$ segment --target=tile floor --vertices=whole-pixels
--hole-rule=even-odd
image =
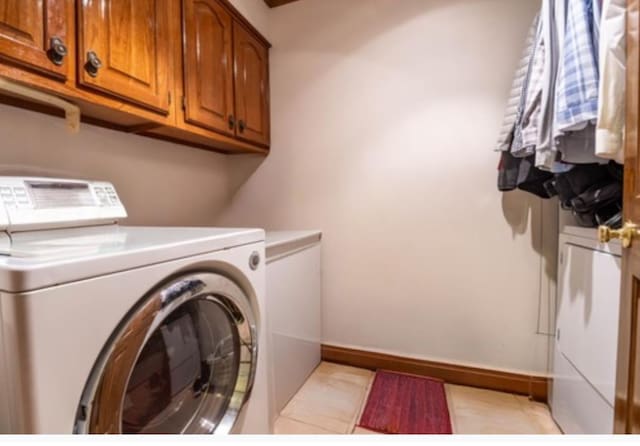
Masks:
[[[368,370],[322,362],[299,391],[286,406],[275,423],[275,434],[377,434],[355,426],[364,405],[374,374]],[[447,384],[445,385],[454,434],[561,434],[551,417],[547,405],[529,401],[526,397],[499,392]]]

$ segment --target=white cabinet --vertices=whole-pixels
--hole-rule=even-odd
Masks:
[[[604,245],[597,242],[596,230],[568,227],[560,237],[559,256],[558,297],[556,333],[553,374],[553,386],[551,403],[553,416],[565,433],[574,434],[612,434],[620,290],[620,246],[615,243]]]
[[[316,231],[283,231],[281,232],[267,232],[266,238],[267,268],[267,314],[271,347],[271,375],[275,413],[279,413],[321,361],[321,258],[320,233]]]

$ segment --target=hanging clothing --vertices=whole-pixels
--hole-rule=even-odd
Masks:
[[[530,58],[535,44],[536,33],[538,26],[539,17],[536,16],[529,30],[524,48],[516,70],[515,76],[512,84],[506,109],[496,147],[496,151],[505,151],[510,149],[513,140],[515,124],[520,112],[522,94],[523,88],[526,82],[526,78],[529,71]]]
[[[545,187],[545,183],[553,178],[553,174],[538,169],[534,166],[535,158],[534,154],[528,157],[520,158],[514,157],[509,151],[502,151],[500,161],[498,168],[498,190],[504,192],[515,190],[516,188],[533,194],[542,198],[550,198],[553,196]]]
[[[595,155],[595,124],[591,122],[587,122],[584,128],[577,130],[567,131],[562,136],[557,138],[556,142],[556,146],[561,156],[561,161],[566,164],[570,165],[577,164],[589,164],[593,163],[606,165],[607,161],[600,158]]]
[[[566,131],[583,129],[590,123],[595,123],[598,107],[598,84],[599,80],[597,50],[594,39],[594,27],[593,0],[569,0],[567,6],[566,22],[562,56],[560,60],[555,98],[556,102],[555,119],[555,136],[560,136]]]
[[[598,51],[600,39],[600,34],[602,14],[602,6],[603,0],[593,0],[593,5],[592,9],[593,15],[593,42],[594,48]],[[596,55],[599,62],[599,51]]]
[[[555,94],[555,113],[553,125],[553,142],[552,151],[557,154],[553,164],[549,164],[551,159],[541,166],[555,172],[568,171],[573,164],[604,163],[595,153],[595,123],[597,116],[599,79],[597,54],[599,10],[598,0],[557,0],[555,24],[557,30],[559,51],[557,80]]]
[[[542,0],[538,29],[532,49],[530,39],[527,43],[529,57],[526,72],[521,73],[526,64],[521,61],[518,82],[520,94],[518,101],[512,97],[510,102],[512,118],[508,123],[511,138],[502,138],[500,162],[498,168],[498,190],[503,191],[520,189],[545,199],[559,194],[564,207],[571,210],[580,225],[591,226],[604,223],[617,224],[621,221],[621,178],[607,174],[611,164],[595,155],[596,123],[599,114],[600,86],[599,63],[604,63],[599,54],[599,36],[605,37],[609,31],[603,19],[600,29],[601,8],[611,8],[610,3],[617,3],[624,0],[595,0]],[[605,114],[616,110],[604,107]],[[611,98],[611,105],[617,100]]]
[[[566,0],[542,0],[540,19],[542,23],[542,37],[544,41],[545,53],[541,108],[535,158],[535,166],[540,169],[548,171],[561,171],[566,168],[557,162],[559,155],[555,144],[554,135],[555,95],[558,66],[558,61],[561,55],[561,48],[559,43],[564,37],[564,28]]]
[[[516,128],[515,132],[519,137],[514,139],[511,149],[512,155],[516,157],[526,157],[534,154],[538,138],[540,118],[541,114],[542,91],[544,83],[544,69],[545,53],[544,42],[541,23],[539,23],[534,48],[530,58],[529,72],[527,78],[522,99],[523,103],[521,119],[516,124]]]
[[[602,8],[602,16],[600,33],[601,37],[599,49],[599,63],[601,79],[599,91],[599,102],[596,131],[595,152],[600,157],[614,160],[620,164],[624,163],[624,143],[626,80],[626,0],[604,0]]]

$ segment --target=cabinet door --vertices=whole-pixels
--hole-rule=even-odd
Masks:
[[[217,131],[233,135],[235,125],[233,97],[232,36],[232,16],[221,5],[218,0],[184,0],[184,84],[186,100],[185,118],[188,122]]]
[[[168,0],[84,0],[79,3],[80,11],[78,43],[79,83],[86,87],[108,93],[117,97],[167,114],[171,102],[169,88],[172,83],[172,75],[173,67],[170,48],[170,40],[175,36],[170,36],[169,27],[169,7]]]
[[[268,146],[270,137],[269,122],[269,90],[268,67],[268,50],[262,43],[236,22],[234,26],[235,88],[235,99],[237,122],[236,136],[248,141]]]
[[[73,19],[72,6],[72,0],[0,0],[0,58],[13,64],[66,80],[70,64],[67,53],[69,21]]]

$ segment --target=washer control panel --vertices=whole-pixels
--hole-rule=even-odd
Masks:
[[[25,187],[18,187],[2,186],[0,189],[0,197],[4,205],[8,207],[28,207],[31,203]]]
[[[0,176],[0,229],[8,231],[16,231],[114,223],[128,215],[120,200],[113,185],[107,182],[47,178],[41,177],[18,177]]]

